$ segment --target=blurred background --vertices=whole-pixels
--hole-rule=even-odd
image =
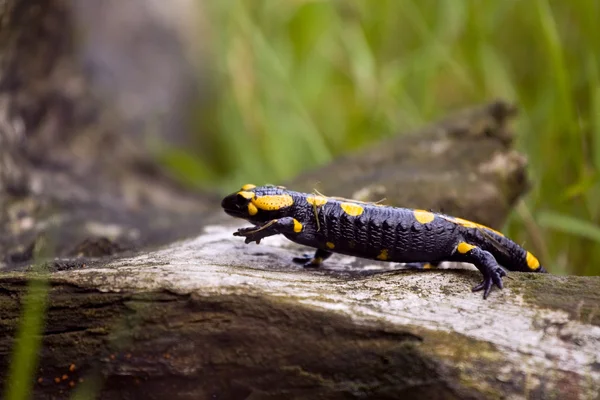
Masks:
[[[600,271],[600,2],[588,0],[477,1],[397,0],[287,0],[179,0],[185,7],[166,7],[155,1],[149,2],[172,16],[178,8],[177,24],[186,43],[186,56],[198,86],[181,85],[194,100],[186,112],[186,127],[168,126],[174,132],[188,132],[190,137],[176,138],[156,152],[161,161],[186,185],[226,193],[244,183],[278,183],[370,143],[420,127],[456,109],[502,97],[519,105],[516,147],[528,157],[532,189],[514,211],[503,231],[539,256],[551,272],[561,274],[599,275]],[[110,60],[110,52],[96,42],[89,56]],[[169,103],[155,83],[156,91],[147,93],[148,98]],[[156,48],[167,60],[172,50],[167,42]],[[124,81],[112,83],[133,85],[134,80],[117,68]],[[92,31],[98,14],[95,10],[85,22]],[[151,87],[141,78],[137,89],[144,91]],[[95,29],[108,31],[102,23]]]

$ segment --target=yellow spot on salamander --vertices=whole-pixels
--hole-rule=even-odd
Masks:
[[[283,194],[281,195],[267,195],[259,196],[253,199],[252,198],[252,203],[259,209],[269,211],[274,211],[286,207],[293,205],[294,201],[291,195]]]
[[[444,217],[444,219],[462,226],[468,228],[472,228],[483,229],[491,231],[500,236],[504,236],[502,233],[487,226],[457,217]]]
[[[335,248],[335,244],[331,242],[326,242],[326,246],[330,249],[334,249]]]
[[[306,197],[306,201],[310,204],[318,207],[323,205],[327,203],[327,198],[323,196],[315,195],[310,195]]]
[[[257,214],[258,213],[258,209],[257,208],[253,203],[249,203],[248,206],[248,211],[249,215],[253,216]]]
[[[248,191],[253,189],[256,188],[256,185],[250,184],[246,184],[241,187],[241,189],[244,191]]]
[[[344,202],[340,204],[340,206],[346,214],[347,214],[351,216],[357,216],[361,215],[364,211],[363,207],[357,204]]]
[[[316,257],[312,259],[311,262],[314,265],[319,265],[323,263],[323,258],[321,257]]]
[[[255,193],[247,191],[241,191],[237,193],[246,199],[250,200],[254,198],[255,197]]]
[[[534,255],[529,252],[527,252],[526,258],[527,266],[532,270],[536,270],[538,269],[540,265],[539,261]]]
[[[380,260],[385,261],[388,259],[388,251],[387,249],[383,249],[380,253],[376,258]]]
[[[302,231],[303,227],[303,226],[300,222],[295,219],[294,220],[294,232],[298,233]]]
[[[433,221],[435,217],[434,214],[428,211],[422,210],[413,210],[414,216],[417,221],[422,224],[425,224]]]
[[[423,266],[423,269],[432,269],[433,267],[433,265],[429,263],[425,263]]]
[[[475,248],[476,247],[465,242],[461,242],[457,247],[457,251],[462,254],[465,254]]]

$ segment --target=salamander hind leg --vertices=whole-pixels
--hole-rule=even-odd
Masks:
[[[483,281],[472,289],[474,291],[478,291],[483,290],[483,295],[484,299],[487,298],[493,285],[496,285],[501,290],[503,287],[502,277],[506,276],[506,272],[499,265],[493,255],[489,252],[465,242],[460,242],[457,246],[451,260],[456,261],[466,262],[474,264],[483,276]]]
[[[314,256],[308,255],[301,257],[297,257],[293,258],[294,262],[302,264],[306,268],[317,268],[321,267],[323,262],[333,254],[327,250],[317,249]]]

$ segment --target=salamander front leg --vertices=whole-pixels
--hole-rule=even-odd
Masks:
[[[271,220],[260,226],[244,228],[241,228],[232,234],[235,236],[241,236],[245,237],[245,243],[248,244],[252,242],[260,243],[261,239],[278,234],[297,233],[302,230],[302,226],[298,221],[291,217],[286,217],[284,218]]]
[[[306,268],[318,268],[322,266],[323,261],[330,257],[332,253],[328,251],[320,249],[317,249],[314,256],[307,255],[302,257],[297,257],[293,258],[294,262],[302,264]]]
[[[502,277],[506,276],[506,272],[499,266],[496,260],[490,252],[481,249],[465,242],[460,242],[457,246],[455,252],[451,258],[451,260],[456,261],[466,262],[474,264],[483,275],[483,281],[478,285],[472,288],[473,291],[484,291],[483,295],[484,299],[488,297],[493,285],[495,285],[502,290],[503,286]]]

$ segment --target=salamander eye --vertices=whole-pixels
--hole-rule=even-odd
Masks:
[[[242,191],[238,192],[236,197],[236,201],[238,204],[243,206],[247,205],[249,201],[255,198],[256,196],[254,192],[246,191]]]
[[[252,201],[256,196],[255,192],[247,191],[239,191],[241,192],[234,193],[227,196],[222,200],[221,205],[225,212],[232,216],[241,218],[245,218],[249,215],[251,216],[255,215],[258,211],[252,202]]]

